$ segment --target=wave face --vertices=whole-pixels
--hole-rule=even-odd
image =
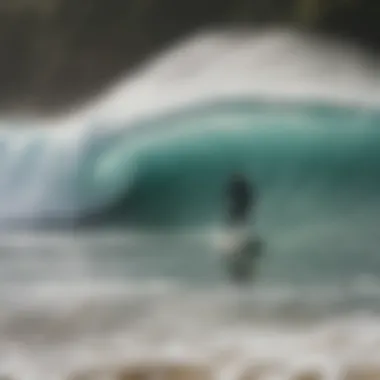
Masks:
[[[379,112],[352,108],[317,106],[274,105],[235,101],[193,108],[173,115],[141,122],[129,129],[118,128],[84,133],[85,139],[73,145],[71,139],[41,137],[34,134],[17,148],[14,137],[3,137],[3,162],[2,192],[4,216],[12,211],[25,212],[27,200],[32,199],[30,212],[43,217],[61,213],[75,219],[97,211],[105,217],[111,208],[123,201],[126,208],[113,216],[144,225],[189,225],[222,220],[224,183],[232,171],[243,170],[259,188],[261,199],[259,220],[269,220],[286,222],[335,217],[361,212],[366,208],[373,213],[380,184]],[[21,194],[29,196],[24,203],[11,201]]]
[[[139,178],[131,190],[131,213],[134,222],[145,224],[192,224],[222,220],[224,184],[231,172],[238,170],[245,172],[258,187],[261,194],[261,215],[257,215],[258,220],[274,220],[288,223],[293,220],[300,222],[305,218],[331,217],[359,211],[367,205],[372,210],[377,197],[379,183],[378,148],[380,135],[377,129],[378,115],[355,110],[320,107],[298,107],[243,104],[230,105],[224,104],[163,120],[157,136],[150,134],[151,142],[135,156],[138,167]],[[120,154],[118,161],[126,161],[131,154],[127,146]]]

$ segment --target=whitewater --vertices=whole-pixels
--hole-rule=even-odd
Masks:
[[[205,31],[179,42],[139,68],[88,104],[58,119],[29,119],[1,118],[0,139],[0,379],[29,380],[120,380],[140,378],[185,379],[220,379],[359,380],[380,378],[379,216],[380,164],[380,85],[378,58],[357,46],[282,29],[262,31],[242,30]],[[257,185],[260,195],[257,213],[251,217],[250,229],[264,238],[267,246],[256,283],[243,290],[232,287],[223,273],[216,242],[224,232],[223,186],[231,171],[242,170]]]

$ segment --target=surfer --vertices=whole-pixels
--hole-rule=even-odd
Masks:
[[[254,275],[256,260],[261,256],[262,242],[257,239],[252,239],[244,234],[241,235],[243,228],[247,226],[251,209],[255,207],[257,199],[257,193],[255,189],[241,173],[234,173],[231,177],[227,185],[227,202],[228,214],[227,218],[229,227],[237,228],[237,230],[231,231],[234,243],[230,248],[226,258],[227,271],[231,279],[236,283],[244,283],[252,279]]]
[[[231,177],[227,186],[228,214],[228,220],[230,226],[244,226],[248,221],[249,214],[251,210],[251,208],[255,206],[256,199],[256,195],[252,187],[247,180],[243,175],[239,173],[235,173]]]

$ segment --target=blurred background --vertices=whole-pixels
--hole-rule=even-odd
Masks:
[[[192,0],[1,0],[0,5],[0,380],[214,380],[380,380],[380,230],[380,79],[379,75],[380,5],[368,0]],[[253,279],[241,287],[231,282],[223,260],[225,253],[236,253],[229,244],[235,233],[228,228],[228,186],[232,173],[240,172],[259,197],[245,225],[245,243],[259,237],[266,247],[256,264]]]

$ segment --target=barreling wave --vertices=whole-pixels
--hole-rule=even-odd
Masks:
[[[223,220],[223,186],[230,173],[236,170],[244,171],[259,188],[261,201],[259,213],[256,218],[274,223],[298,221],[362,211],[373,212],[380,187],[380,131],[378,127],[380,116],[378,111],[320,105],[273,104],[235,100],[189,108],[163,117],[143,120],[128,128],[90,128],[75,144],[62,138],[32,134],[16,144],[13,135],[4,135],[2,139],[2,171],[1,196],[3,203],[1,210],[3,221],[26,219],[36,221],[79,226],[92,225],[125,224],[144,226],[185,226],[219,222]]]

